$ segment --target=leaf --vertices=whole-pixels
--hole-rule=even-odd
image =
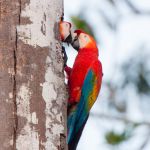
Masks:
[[[132,134],[128,132],[130,131],[125,130],[121,133],[116,133],[113,131],[107,132],[105,136],[105,138],[108,144],[114,145],[118,145],[128,139],[129,139],[129,138],[131,135]]]

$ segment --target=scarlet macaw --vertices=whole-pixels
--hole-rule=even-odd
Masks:
[[[73,68],[71,68],[67,66],[65,68],[66,73],[67,71],[68,79],[69,92],[68,107],[68,116],[67,120],[68,136],[67,140],[68,144],[69,150],[75,150],[76,148],[84,127],[88,118],[89,114],[89,112],[91,109],[96,100],[99,93],[101,87],[102,77],[102,67],[101,63],[98,59],[98,49],[95,40],[91,36],[80,30],[76,30],[71,36],[71,40],[69,40],[71,44],[78,52],[78,54],[76,58],[74,63]],[[66,35],[66,38],[68,35],[69,31]]]

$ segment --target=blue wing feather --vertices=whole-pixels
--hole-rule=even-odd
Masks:
[[[96,78],[96,75],[92,67],[88,70],[88,71],[84,80],[81,92],[81,95],[79,103],[76,106],[75,111],[74,111],[69,114],[67,123],[68,129],[68,143],[70,143],[74,137],[80,130],[84,124],[87,119],[87,118],[89,114],[89,109],[88,105],[89,101],[88,101],[90,94],[95,90],[93,90],[95,85],[97,81],[96,80],[101,78],[97,77],[99,78]],[[97,75],[100,76],[100,74]]]
[[[68,143],[70,142],[73,137],[72,135],[78,132],[79,128],[80,129],[87,117],[89,112],[88,111],[86,105],[86,101],[87,103],[88,96],[93,88],[93,84],[91,84],[91,82],[93,78],[93,71],[90,69],[87,75],[85,80],[84,81],[83,87],[81,93],[81,97],[79,103],[78,105],[77,103],[77,106],[76,111],[71,112],[68,117],[68,123],[67,121],[68,131]]]
[[[76,113],[76,132],[78,132],[78,131],[83,124],[86,119],[86,116],[87,118],[89,112],[88,110],[87,103],[88,97],[92,90],[94,85],[94,83],[92,83],[94,77],[94,73],[93,73],[92,69],[90,69],[87,75],[85,80],[84,81],[84,82],[81,94],[80,103],[78,105]]]

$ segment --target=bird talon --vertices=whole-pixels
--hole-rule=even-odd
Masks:
[[[67,61],[68,59],[65,48],[66,47],[62,46],[62,50],[64,63],[64,67],[67,66]]]

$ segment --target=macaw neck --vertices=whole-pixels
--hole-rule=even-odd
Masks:
[[[98,55],[99,51],[98,53],[98,48],[82,48],[80,49],[79,49],[78,53],[83,54],[94,54],[98,56],[99,54]]]

